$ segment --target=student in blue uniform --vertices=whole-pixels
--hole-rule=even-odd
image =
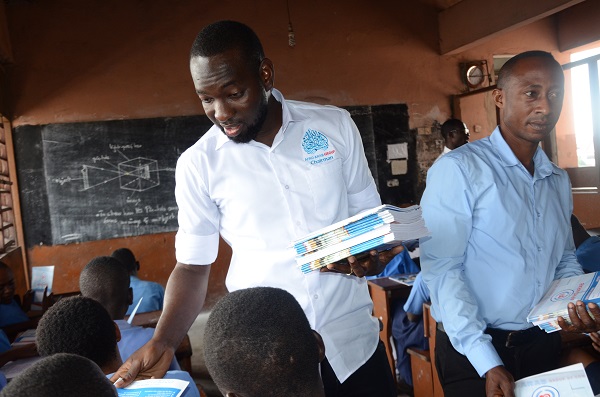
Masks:
[[[600,236],[590,235],[580,222],[578,218],[572,213],[571,219],[571,223],[576,250],[577,261],[578,260],[585,272],[594,272],[600,270]]]
[[[84,268],[80,276],[80,290],[83,296],[91,298],[101,303],[119,328],[121,339],[118,344],[122,360],[126,360],[129,356],[151,339],[154,334],[154,328],[146,328],[132,325],[124,320],[125,313],[132,301],[132,291],[130,287],[130,278],[128,272],[116,258],[107,256],[101,256],[92,259]],[[169,369],[179,370],[180,366],[174,357]]]
[[[0,262],[0,327],[3,327],[17,323],[26,322],[30,320],[26,313],[22,309],[20,305],[14,300],[15,290],[14,275],[12,270],[9,266],[2,262]]]
[[[126,314],[130,315],[142,296],[142,301],[138,308],[137,313],[142,313],[159,310],[163,310],[164,290],[163,286],[155,282],[145,280],[141,280],[138,276],[138,272],[140,268],[140,263],[135,257],[132,251],[126,248],[119,248],[110,255],[115,258],[127,268],[130,278],[130,286],[133,291],[133,302],[128,308]]]
[[[73,353],[91,359],[100,367],[103,373],[109,377],[123,364],[117,345],[120,335],[118,329],[108,313],[100,303],[90,298],[79,296],[61,299],[45,313],[39,323],[36,334],[38,349],[41,356],[47,356],[58,353]],[[163,378],[185,380],[190,382],[182,397],[199,397],[199,392],[190,374],[184,371],[168,371]],[[65,376],[64,381],[69,383],[69,376]]]

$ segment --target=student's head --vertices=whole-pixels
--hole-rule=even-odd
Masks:
[[[206,364],[212,378],[223,394],[230,397],[235,396],[253,397],[264,396],[322,396],[322,384],[319,372],[319,364],[324,354],[324,348],[318,334],[313,332],[301,307],[292,295],[281,289],[266,287],[258,287],[235,291],[222,298],[214,307],[207,322],[204,339],[204,352]]]
[[[139,261],[136,260],[135,256],[132,251],[126,248],[119,248],[110,255],[115,258],[125,266],[128,271],[130,275],[136,276],[139,269],[140,268]]]
[[[506,141],[510,144],[529,143],[536,145],[553,129],[560,115],[562,108],[564,89],[564,76],[561,66],[550,53],[539,51],[529,51],[517,55],[506,62],[500,70],[496,88],[492,94],[496,105],[500,111],[500,129]]]
[[[453,150],[469,142],[470,135],[467,127],[465,123],[458,119],[450,119],[443,123],[441,129],[441,133],[445,141],[445,144],[449,149]]]
[[[220,21],[206,26],[197,36],[190,51],[190,70],[195,88],[208,118],[223,131],[228,138],[239,143],[246,143],[257,137],[267,119],[268,111],[268,103],[273,86],[274,70],[272,62],[264,56],[263,48],[256,34],[246,25],[233,21]]]
[[[15,289],[14,276],[12,269],[6,264],[0,261],[0,304],[7,304],[11,303],[15,293]]]
[[[114,320],[118,320],[123,319],[130,304],[132,303],[133,295],[130,285],[130,281],[129,274],[124,265],[115,258],[107,256],[102,256],[92,259],[81,272],[79,283],[81,293],[83,296],[91,298],[101,303]]]
[[[117,391],[98,366],[88,359],[74,354],[59,353],[39,360],[10,381],[6,387],[0,393],[0,397],[54,397],[58,396],[65,397],[110,397],[117,396]]]
[[[102,305],[93,299],[81,296],[76,296],[62,299],[48,309],[40,320],[36,332],[36,342],[40,356],[48,356],[58,353],[68,353],[80,355],[93,361],[106,373],[114,372],[121,364],[121,360],[117,345],[120,334],[116,325]]]

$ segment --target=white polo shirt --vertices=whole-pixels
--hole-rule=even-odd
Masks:
[[[179,208],[179,228],[176,238],[176,257],[179,262],[189,264],[211,264],[217,257],[219,234],[231,245],[233,253],[226,283],[229,291],[258,286],[281,287],[293,294],[304,310],[312,327],[322,335],[326,348],[326,355],[338,378],[342,382],[369,359],[375,350],[379,339],[378,321],[371,316],[372,304],[365,279],[334,273],[314,272],[304,275],[296,265],[291,242],[313,231],[380,204],[380,199],[368,166],[359,132],[347,111],[335,107],[285,100],[279,91],[273,90],[274,98],[282,103],[283,123],[271,147],[255,141],[245,144],[231,142],[218,127],[214,126],[195,144],[181,155],[177,165],[175,194]]]

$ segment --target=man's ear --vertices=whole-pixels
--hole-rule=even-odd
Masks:
[[[274,66],[272,61],[268,58],[264,58],[261,63],[259,71],[260,75],[260,80],[263,86],[266,91],[271,91],[274,85]]]
[[[128,290],[128,305],[132,305],[133,303],[133,291],[131,287]]]
[[[136,261],[136,271],[139,271],[140,269],[140,265],[139,261]]]
[[[115,327],[116,339],[118,343],[121,339],[121,333],[119,328],[116,322],[113,321],[114,327]]]
[[[503,94],[503,90],[498,88],[497,88],[492,91],[492,97],[494,101],[496,106],[501,109],[502,107],[503,109],[503,99],[504,101]]]
[[[323,361],[325,358],[325,346],[323,340],[321,336],[317,331],[313,330],[312,331],[317,343],[319,355],[319,363]]]

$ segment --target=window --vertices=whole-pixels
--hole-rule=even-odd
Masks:
[[[600,67],[600,46],[594,48],[571,54],[571,62],[562,66],[565,72],[565,99],[562,116],[556,131],[557,159],[558,165],[569,173],[573,187],[577,189],[597,190],[600,185],[600,79],[599,71]]]

